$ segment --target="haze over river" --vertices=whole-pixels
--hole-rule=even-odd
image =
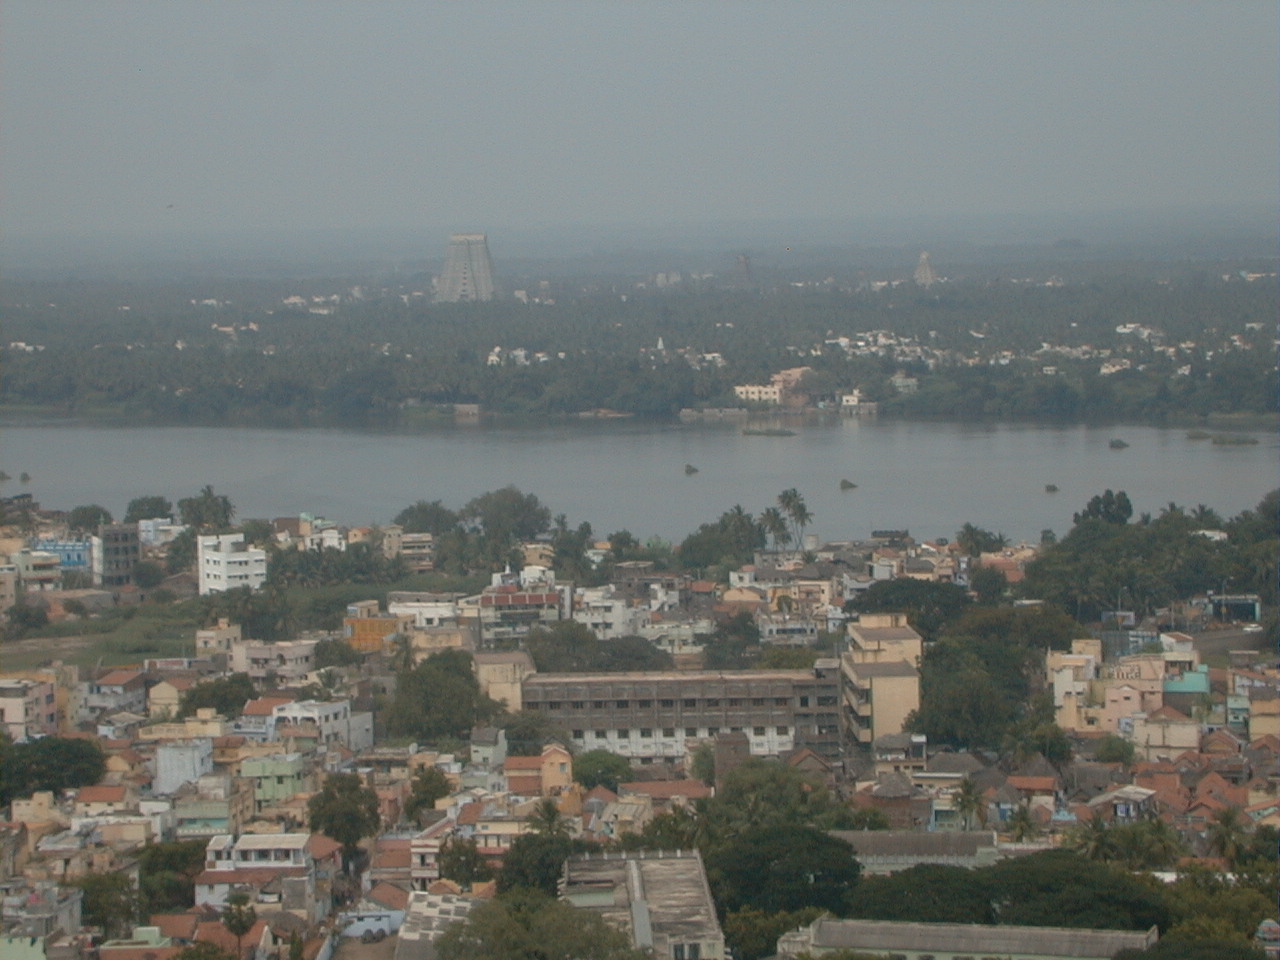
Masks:
[[[349,525],[386,523],[414,500],[439,500],[455,510],[480,493],[513,484],[576,523],[590,521],[598,538],[625,527],[643,540],[654,535],[677,541],[736,504],[757,515],[785,488],[798,488],[815,518],[809,530],[825,540],[865,537],[874,529],[909,529],[916,538],[952,537],[965,521],[1033,542],[1046,527],[1063,535],[1088,498],[1108,488],[1127,491],[1136,513],[1157,512],[1171,500],[1189,508],[1203,502],[1228,517],[1254,505],[1279,482],[1280,443],[1274,431],[1254,431],[1255,445],[1220,445],[1188,439],[1185,428],[1020,426],[835,419],[793,426],[795,436],[745,436],[740,424],[661,424],[615,421],[526,426],[447,426],[425,432],[387,433],[349,430],[94,426],[53,421],[6,424],[0,433],[0,467],[11,476],[3,493],[31,492],[46,509],[100,503],[119,517],[133,497],[160,493],[175,501],[209,484],[232,499],[239,518],[267,518],[307,512]],[[1110,449],[1112,437],[1128,442],[1127,449]],[[32,477],[24,487],[17,478],[24,471]],[[840,491],[842,478],[858,486]]]

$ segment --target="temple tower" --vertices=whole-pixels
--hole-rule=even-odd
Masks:
[[[485,234],[451,234],[444,270],[437,283],[435,298],[437,302],[471,302],[492,300],[495,294],[494,272]]]

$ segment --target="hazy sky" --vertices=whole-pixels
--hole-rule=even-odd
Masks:
[[[1275,201],[1280,190],[1277,3],[1259,2],[837,2],[302,2],[65,2],[5,0],[0,17],[0,216],[10,237],[179,234],[272,230],[499,229],[574,222],[613,223],[1059,211]]]

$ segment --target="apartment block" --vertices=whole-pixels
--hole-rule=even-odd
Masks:
[[[584,749],[604,748],[644,764],[659,761],[682,761],[693,746],[723,733],[742,733],[748,738],[752,755],[775,756],[804,745],[825,756],[838,755],[840,746],[839,670],[836,660],[819,660],[812,670],[723,671],[586,674],[534,674],[522,682],[523,708],[547,715],[569,731],[575,745]]]
[[[197,571],[200,595],[206,595],[244,587],[256,590],[265,584],[267,572],[267,558],[265,549],[247,547],[242,533],[197,537]]]
[[[58,731],[58,712],[55,686],[52,682],[23,679],[0,679],[0,723],[13,741],[20,742],[36,737],[55,735]]]

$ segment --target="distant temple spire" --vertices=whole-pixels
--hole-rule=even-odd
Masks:
[[[444,271],[438,280],[435,297],[437,302],[467,302],[492,300],[495,294],[494,273],[485,233],[451,235]]]
[[[937,282],[937,277],[931,264],[928,252],[922,251],[916,268],[914,272],[914,281],[917,285],[927,289]]]

